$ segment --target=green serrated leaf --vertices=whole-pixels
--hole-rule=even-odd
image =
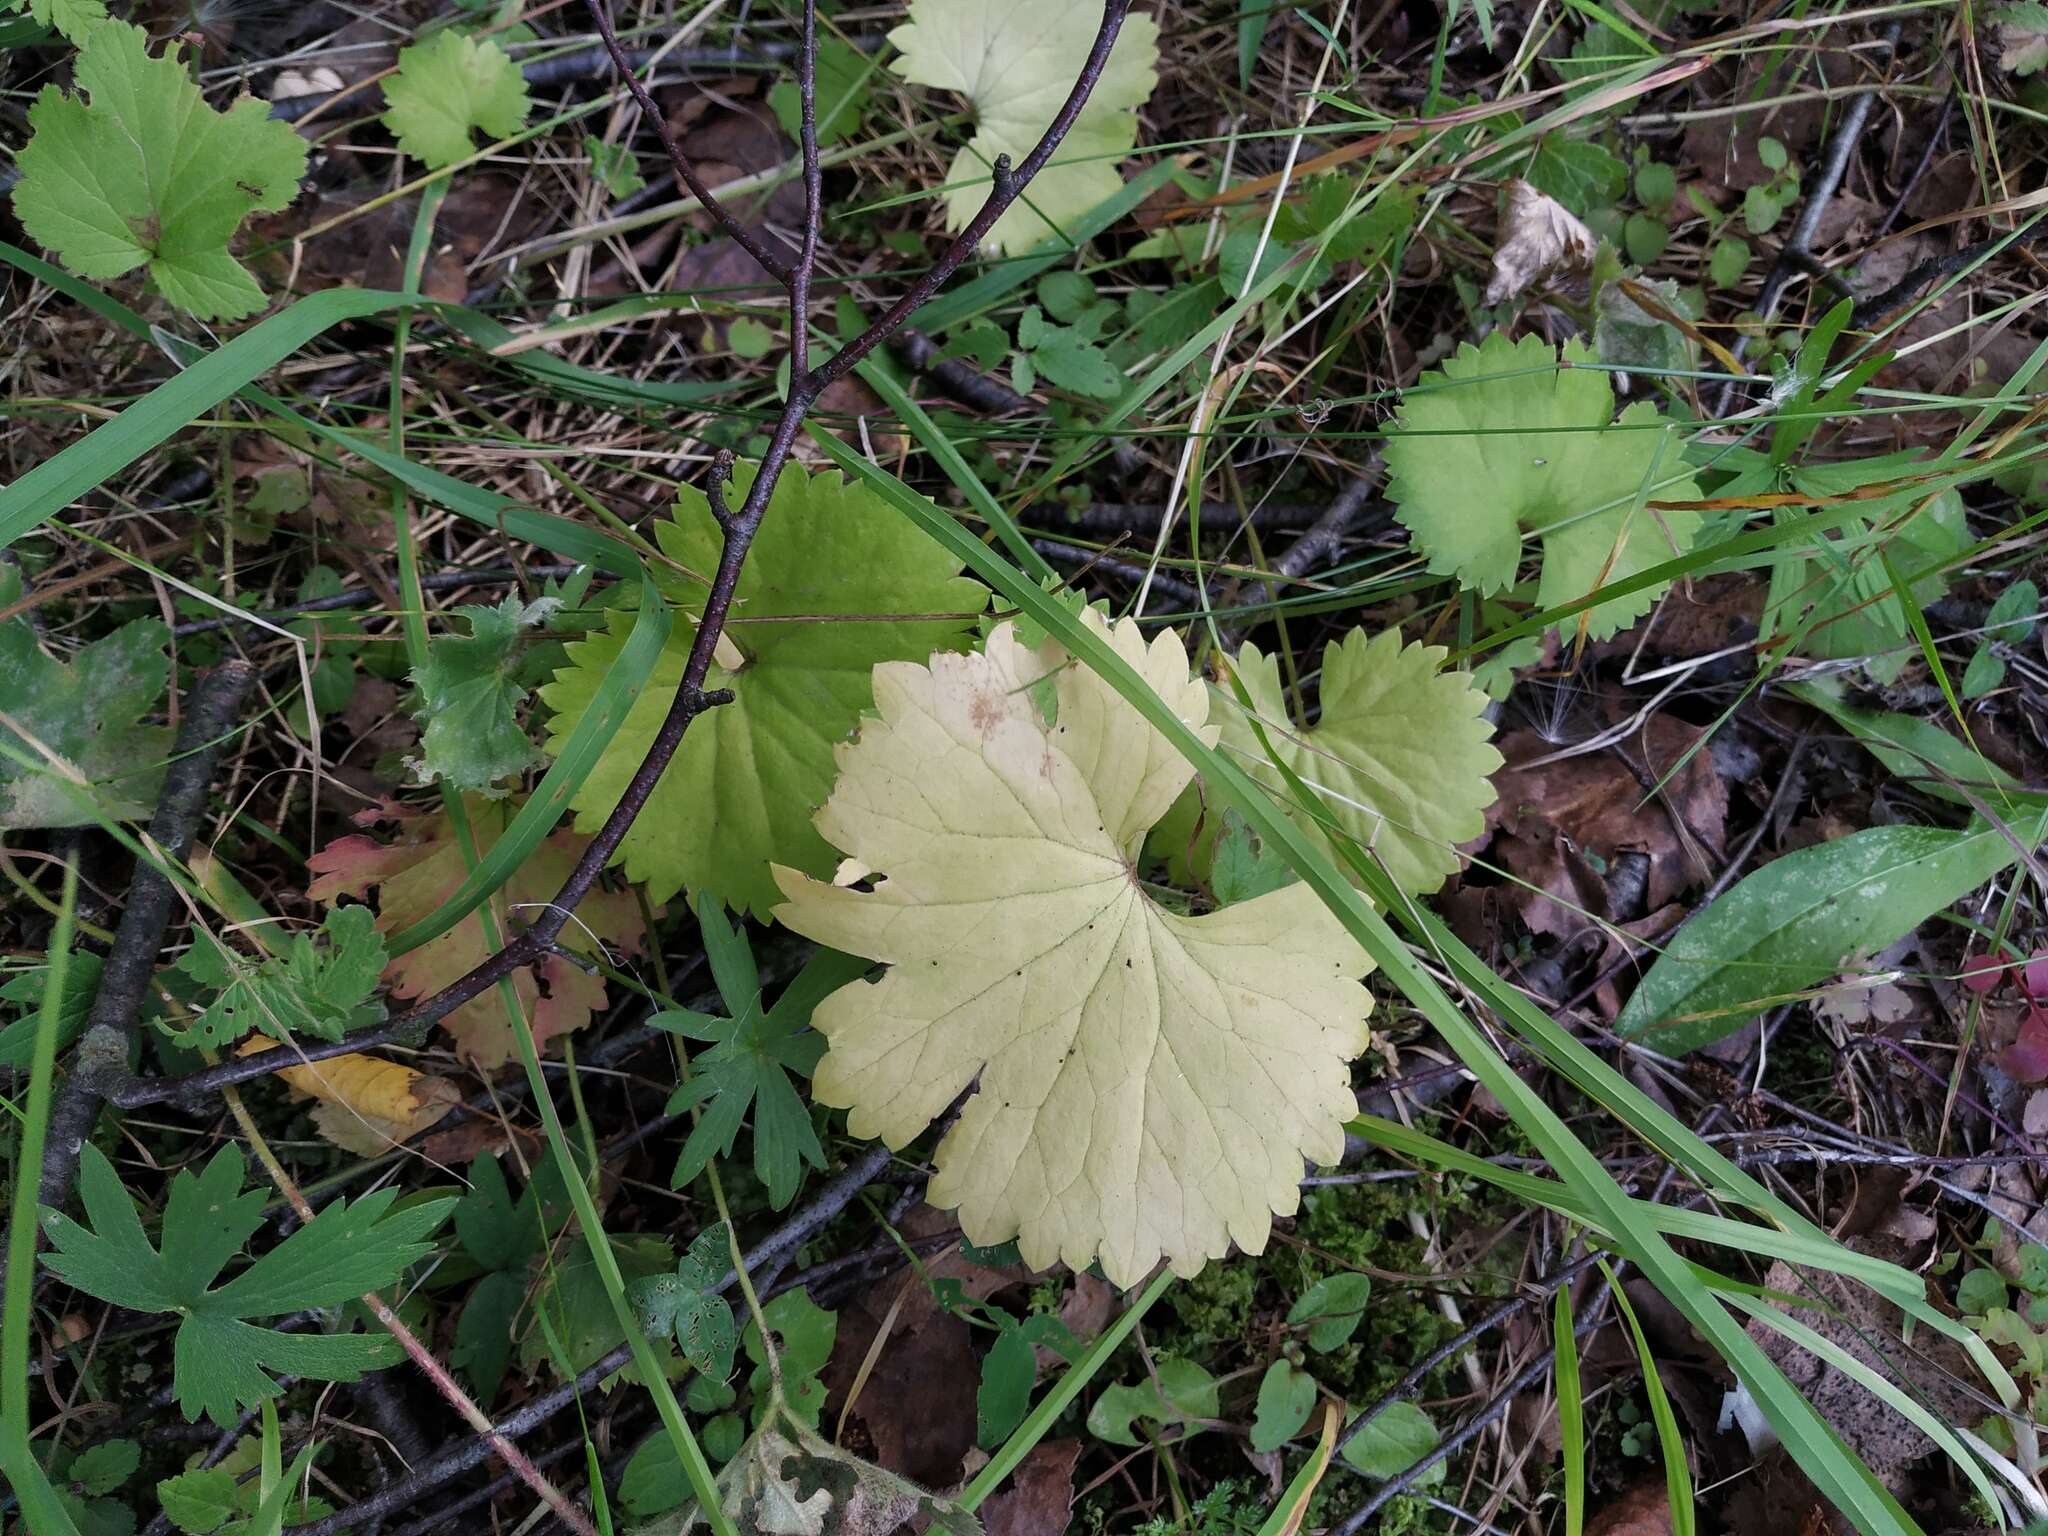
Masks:
[[[384,1189],[352,1202],[334,1200],[284,1241],[222,1285],[214,1282],[260,1222],[264,1194],[242,1189],[240,1152],[223,1147],[198,1175],[183,1169],[172,1180],[159,1247],[150,1246],[133,1203],[106,1155],[88,1143],[81,1153],[79,1192],[92,1228],[48,1210],[43,1221],[52,1248],[45,1262],[52,1273],[83,1292],[133,1310],[179,1314],[174,1346],[174,1382],[180,1407],[189,1421],[204,1413],[218,1425],[233,1425],[238,1410],[271,1399],[281,1390],[267,1370],[347,1382],[390,1357],[382,1341],[360,1335],[282,1334],[253,1325],[245,1319],[338,1305],[392,1283],[409,1265],[433,1251],[428,1238],[455,1205],[452,1200],[420,1201],[394,1213],[395,1189]]]
[[[46,85],[29,112],[32,138],[17,159],[21,177],[13,195],[15,211],[25,230],[80,276],[105,280],[145,266],[150,281],[167,299],[201,319],[234,320],[263,308],[264,298],[252,276],[228,253],[229,242],[249,213],[281,209],[294,197],[306,162],[307,147],[289,125],[270,119],[266,102],[246,96],[222,114],[207,105],[173,48],[151,58],[143,30],[125,22],[108,22],[89,27],[75,64],[76,96]]]
[[[1699,527],[1699,513],[1682,507],[1645,505],[1699,498],[1671,424],[1649,402],[1637,402],[1614,419],[1612,386],[1584,345],[1568,342],[1561,357],[1533,334],[1516,343],[1497,330],[1478,347],[1467,346],[1408,391],[1386,449],[1390,496],[1433,573],[1453,575],[1483,596],[1512,585],[1522,559],[1524,534],[1539,536],[1544,551],[1535,602],[1546,609],[1573,601],[1688,550]],[[1584,616],[1590,638],[1606,638],[1650,610],[1662,586],[1596,604]]]
[[[664,901],[680,887],[712,893],[729,905],[764,917],[781,899],[769,868],[778,863],[819,875],[830,873],[836,857],[810,818],[832,789],[835,750],[871,703],[874,666],[964,647],[987,596],[979,584],[958,575],[958,562],[896,516],[871,492],[828,469],[814,474],[794,464],[782,473],[739,583],[735,611],[747,620],[729,629],[706,686],[733,688],[737,702],[699,717],[621,847],[629,878],[647,882],[651,900]],[[674,700],[693,633],[684,619],[645,689],[573,802],[579,830],[595,830],[610,814]],[[716,569],[722,537],[702,491],[686,487],[655,533],[663,552],[698,578],[663,573],[660,579],[682,616],[702,610],[706,591],[701,576]],[[614,610],[607,629],[566,647],[570,664],[539,692],[551,709],[548,749],[559,751],[623,646],[633,614]],[[728,494],[736,503],[752,480],[751,467],[742,465]]]
[[[546,597],[529,604],[510,594],[495,607],[468,605],[454,609],[454,615],[469,622],[470,634],[438,636],[429,642],[427,659],[411,675],[420,696],[414,713],[424,721],[422,781],[441,780],[463,790],[482,790],[523,771],[542,757],[517,720],[528,690],[515,679],[523,631],[541,622],[556,605]]]
[[[627,145],[609,144],[593,135],[584,135],[583,148],[591,163],[592,171],[609,196],[615,199],[626,198],[643,189],[645,181],[640,171],[637,158]]]
[[[133,1476],[140,1466],[141,1450],[135,1440],[115,1439],[82,1450],[65,1475],[87,1495],[98,1496],[111,1493]]]
[[[399,51],[397,73],[383,83],[387,107],[382,120],[404,152],[437,169],[467,157],[474,149],[472,130],[480,129],[491,139],[509,138],[523,126],[531,106],[521,70],[495,41],[471,37],[450,28]]]
[[[158,1482],[156,1490],[161,1510],[170,1521],[189,1536],[208,1536],[242,1513],[235,1475],[220,1466],[186,1472]]]
[[[381,1017],[381,1007],[370,1002],[386,961],[385,947],[370,909],[354,905],[330,910],[321,929],[324,946],[299,932],[271,958],[247,961],[208,934],[198,934],[177,967],[200,986],[218,993],[189,1028],[171,1037],[187,1047],[226,1048],[254,1028],[282,1042],[295,1033],[332,1041]]]

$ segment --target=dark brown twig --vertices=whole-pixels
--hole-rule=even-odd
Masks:
[[[1100,28],[1070,94],[1036,146],[1013,172],[1003,157],[989,200],[946,250],[897,303],[825,363],[808,368],[807,307],[818,245],[820,176],[815,138],[814,25],[807,23],[805,99],[809,102],[805,138],[806,231],[798,262],[787,271],[791,295],[791,381],[788,397],[741,508],[727,513],[720,559],[710,583],[677,694],[642,762],[549,907],[532,926],[480,966],[407,1012],[400,1023],[434,1022],[546,953],[610,860],[648,800],[696,716],[731,699],[730,690],[705,690],[713,656],[734,602],[740,571],[804,422],[822,392],[893,334],[963,263],[1036,173],[1047,163],[1075,121],[1102,72],[1128,10],[1129,0],[1108,0]]]
[[[702,179],[678,142],[665,114],[654,101],[621,46],[612,25],[605,0],[588,0],[588,8],[615,70],[654,129],[675,172],[703,208],[729,237],[786,288],[792,282],[789,264],[772,252],[724,206]],[[805,48],[814,48],[815,28],[806,25]]]
[[[69,1194],[83,1146],[113,1085],[126,1082],[141,1009],[160,950],[178,906],[177,890],[155,863],[145,859],[136,866],[85,1030],[75,1051],[68,1080],[52,1111],[40,1190],[42,1203],[61,1208]],[[166,859],[182,862],[194,841],[224,739],[234,726],[258,673],[251,663],[232,658],[200,677],[188,695],[170,763],[146,839]]]

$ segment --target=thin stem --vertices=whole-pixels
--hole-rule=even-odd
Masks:
[[[792,286],[789,264],[773,253],[726,208],[702,180],[675,137],[666,116],[652,98],[624,52],[615,33],[604,0],[587,0],[588,8],[615,69],[647,119],[651,122],[678,177],[725,233],[784,287]],[[805,33],[807,51],[814,46],[814,19],[807,10]]]
[[[359,1299],[426,1376],[438,1392],[491,1447],[504,1463],[578,1536],[597,1536],[589,1518],[552,1484],[512,1442],[494,1428],[486,1414],[382,1298],[370,1291]],[[235,1090],[227,1088],[222,1097],[276,1188],[304,1221],[311,1221],[316,1213],[277,1158]]]

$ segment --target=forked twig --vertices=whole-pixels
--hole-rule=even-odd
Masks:
[[[791,283],[790,266],[772,252],[723,205],[703,181],[676,138],[666,116],[649,93],[622,48],[611,23],[605,0],[587,0],[588,8],[614,68],[647,119],[651,122],[678,177],[724,232],[786,288]],[[813,47],[814,27],[806,22],[805,49]]]
[[[731,690],[706,688],[713,657],[731,610],[742,567],[806,418],[819,396],[904,324],[960,266],[1056,151],[1102,76],[1131,0],[1107,0],[1101,25],[1066,101],[1031,152],[1015,168],[998,156],[990,197],[937,261],[866,331],[817,367],[810,367],[807,313],[819,245],[821,178],[815,119],[815,3],[806,0],[800,76],[805,202],[804,237],[797,261],[783,269],[790,292],[789,394],[747,495],[736,512],[725,505],[721,485],[718,503],[723,543],[675,700],[614,809],[538,920],[489,960],[406,1012],[396,1023],[414,1025],[436,1021],[545,954],[606,866],[652,794],[695,717],[732,699]]]

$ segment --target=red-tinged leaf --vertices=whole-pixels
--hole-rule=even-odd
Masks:
[[[2048,1014],[2037,1009],[2031,1011],[2021,1025],[2015,1040],[1998,1054],[1998,1066],[2009,1076],[2022,1083],[2048,1082]]]
[[[2037,952],[2026,963],[2022,972],[2022,985],[2029,998],[2038,1001],[2048,997],[2048,952]]]
[[[1981,995],[1995,990],[2004,978],[2009,967],[1992,954],[1972,954],[1963,961],[1960,979],[1962,986],[1970,992]]]
[[[344,895],[366,900],[377,889],[378,928],[393,934],[432,914],[459,886],[467,870],[446,815],[387,803],[357,815],[358,824],[393,823],[399,835],[388,844],[361,834],[343,836],[308,860],[316,876],[307,896],[329,903]],[[605,982],[560,955],[551,955],[537,967],[515,974],[514,984],[538,1046],[586,1025],[593,1013],[608,1006]],[[480,914],[472,914],[444,935],[392,960],[384,972],[395,997],[411,1000],[430,995],[485,961],[488,952]],[[586,897],[558,940],[560,947],[596,958],[640,951],[646,937],[638,904],[630,894],[596,890]],[[549,837],[491,900],[503,931],[555,895],[588,841],[574,832],[560,831]],[[442,1021],[461,1053],[483,1070],[501,1066],[515,1053],[515,1043],[496,988],[458,1008]],[[479,858],[488,852],[518,809],[518,800],[466,800]]]

